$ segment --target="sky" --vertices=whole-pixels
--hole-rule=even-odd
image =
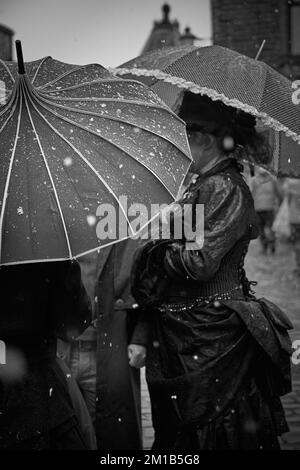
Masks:
[[[12,29],[15,33],[14,38],[22,41],[24,60],[30,61],[49,55],[58,60],[81,65],[95,62],[106,66],[116,66],[139,55],[151,31],[154,20],[160,20],[162,16],[161,8],[165,0],[0,0],[0,23]],[[187,25],[197,37],[209,39],[211,35],[210,0],[170,0],[166,2],[171,6],[170,19],[179,21],[181,33]]]

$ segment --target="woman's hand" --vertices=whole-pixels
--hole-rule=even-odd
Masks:
[[[129,366],[137,368],[141,368],[145,366],[146,352],[146,347],[145,347],[141,345],[131,344],[128,346],[128,350]]]

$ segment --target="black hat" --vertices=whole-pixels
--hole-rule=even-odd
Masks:
[[[188,91],[184,93],[183,100],[178,114],[180,118],[186,122],[188,128],[192,128],[199,129],[209,123],[213,123],[228,127],[235,127],[235,125],[246,127],[255,127],[256,121],[255,117],[249,114],[230,106],[228,106],[219,100],[218,101],[214,101],[206,95],[195,94]]]

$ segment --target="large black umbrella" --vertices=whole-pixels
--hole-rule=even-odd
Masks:
[[[5,84],[5,95],[0,104],[0,264],[68,259],[113,242],[125,236],[124,226],[120,235],[118,218],[115,234],[110,233],[107,239],[100,239],[97,230],[98,215],[104,215],[100,205],[105,203],[116,208],[121,215],[130,235],[135,232],[127,210],[134,203],[140,203],[150,214],[150,205],[172,202],[188,169],[191,159],[184,123],[169,109],[155,93],[139,82],[118,79],[98,64],[80,66],[63,63],[48,57],[24,64],[19,46],[18,63],[0,61],[0,80]]]

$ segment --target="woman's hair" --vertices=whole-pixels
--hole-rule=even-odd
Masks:
[[[234,123],[228,123],[225,120],[223,124],[217,123],[204,122],[199,128],[199,132],[213,135],[216,139],[219,148],[222,153],[228,154],[233,153],[238,158],[247,158],[254,162],[254,163],[266,165],[270,163],[272,156],[271,148],[266,136],[262,133],[257,131],[255,127],[249,127],[239,124],[238,120]]]
[[[272,155],[271,148],[265,135],[255,129],[256,119],[254,116],[232,107],[227,106],[220,101],[213,101],[209,97],[194,94],[190,92],[186,92],[178,115],[187,123],[187,130],[191,130],[198,131],[204,134],[211,134],[216,138],[220,151],[226,154],[232,153],[238,158],[246,158],[257,164],[267,164],[271,161]]]

